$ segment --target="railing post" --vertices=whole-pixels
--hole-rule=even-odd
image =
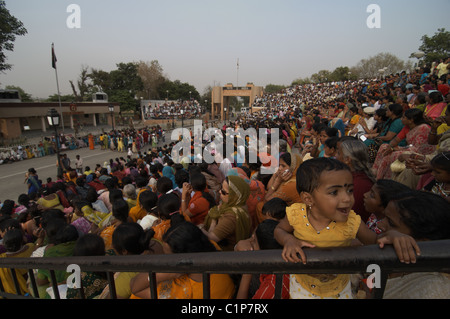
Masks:
[[[208,273],[203,273],[202,277],[203,279],[203,299],[209,299],[211,298],[210,293],[210,274]]]
[[[38,290],[37,285],[34,274],[33,269],[29,269],[28,272],[29,277],[30,281],[33,291],[34,296],[35,298],[39,298],[39,294]]]
[[[51,282],[53,289],[55,297],[55,299],[61,299],[60,296],[59,292],[58,285],[56,278],[55,272],[54,270],[50,270],[51,280]]]
[[[150,272],[149,275],[149,280],[150,298],[153,299],[158,299],[157,288],[156,275],[154,272]]]
[[[109,285],[109,291],[111,300],[112,299],[117,299],[115,284],[114,279],[114,274],[111,272],[107,272],[107,277]]]

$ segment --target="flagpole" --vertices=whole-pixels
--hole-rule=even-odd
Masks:
[[[54,53],[54,45],[52,42],[52,66],[53,66],[55,70],[57,89],[58,98],[59,102],[59,106],[61,117],[62,129],[64,133],[64,121],[63,117],[61,99],[59,85],[57,69],[56,62],[56,57]]]
[[[237,87],[239,87],[239,57],[237,60]]]

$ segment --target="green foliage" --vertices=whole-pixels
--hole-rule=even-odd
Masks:
[[[75,101],[75,96],[71,94],[67,95],[61,95],[61,102],[71,102]],[[46,100],[48,102],[59,102],[59,99],[58,94],[52,94],[54,95],[50,95]]]
[[[16,36],[20,36],[25,35],[27,31],[22,22],[10,14],[9,10],[6,8],[5,1],[1,0],[0,3],[0,72],[11,69],[13,65],[6,63],[6,58],[5,51],[13,51],[14,47],[14,43]]]
[[[282,85],[269,84],[264,88],[264,92],[267,93],[274,93],[279,92],[286,88],[286,86]]]
[[[425,53],[424,60],[427,64],[431,64],[433,62],[450,57],[450,32],[445,30],[445,28],[441,28],[431,37],[424,35],[421,39],[423,44],[419,48],[419,50]]]
[[[15,90],[19,91],[19,94],[22,102],[32,102],[33,100],[31,95],[27,93],[20,87],[11,85],[8,85],[4,88],[7,90]]]
[[[167,98],[167,96],[169,100],[177,100],[179,99],[184,100],[188,100],[191,98],[200,101],[200,95],[194,86],[187,83],[183,83],[179,80],[172,81],[165,79],[158,88],[158,95],[163,98]]]

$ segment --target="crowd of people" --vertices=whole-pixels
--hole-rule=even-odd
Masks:
[[[144,111],[144,115],[146,119],[150,118],[155,119],[173,119],[171,118],[181,119],[182,115],[186,119],[196,119],[200,118],[203,113],[203,108],[197,100],[192,99],[191,101],[188,100],[166,101],[163,103],[156,103],[153,105],[149,105],[145,107]]]
[[[5,200],[0,210],[1,257],[34,257],[128,255],[150,255],[207,252],[218,254],[225,251],[250,251],[277,248],[286,262],[308,263],[306,249],[316,247],[343,247],[355,245],[393,245],[400,261],[406,263],[420,263],[419,241],[450,239],[450,145],[449,72],[442,73],[441,68],[423,69],[410,74],[402,73],[375,80],[303,85],[294,86],[275,95],[263,96],[256,102],[267,106],[262,112],[243,115],[215,130],[235,142],[233,149],[222,153],[216,135],[202,135],[201,146],[214,160],[209,162],[203,154],[185,154],[173,140],[163,146],[151,145],[145,137],[141,149],[133,138],[131,145],[136,151],[92,168],[83,166],[78,159],[74,167],[69,163],[58,180],[40,184],[36,171],[30,168],[27,178],[30,189],[16,200]],[[282,299],[337,298],[371,298],[365,276],[358,274],[285,274],[282,285]],[[268,268],[268,274],[248,275],[211,274],[210,279],[211,299],[272,299],[275,295],[275,277]],[[444,272],[417,272],[409,274],[390,274],[385,290],[384,298],[450,298],[450,277]],[[158,298],[198,299],[203,297],[202,275],[187,273],[156,273]],[[109,287],[106,273],[82,271],[82,287],[66,287],[67,272],[55,271],[63,298],[109,298]],[[148,273],[117,271],[114,275],[117,297],[125,299],[145,299],[150,297]],[[45,269],[35,269],[40,298],[51,298],[50,275]],[[112,132],[104,136],[102,147],[119,149],[120,139],[135,132]],[[19,282],[23,293],[33,294],[26,271],[19,270]],[[6,291],[14,293],[14,285],[8,273],[2,269],[0,276]],[[256,128],[256,137],[241,136],[241,129]],[[251,137],[265,142],[264,151],[250,142]],[[264,173],[263,167],[277,166],[276,173]],[[191,151],[199,146],[191,131]],[[278,129],[277,144],[270,143],[275,137],[272,129]]]

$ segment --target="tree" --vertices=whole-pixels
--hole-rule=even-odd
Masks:
[[[32,96],[24,91],[21,87],[10,85],[8,85],[4,88],[7,90],[15,90],[19,91],[19,94],[22,102],[32,102],[33,100]]]
[[[320,83],[327,82],[331,80],[331,72],[327,70],[320,70],[319,72],[312,75],[311,77],[311,81],[315,83]]]
[[[183,83],[179,80],[171,81],[167,79],[158,87],[158,93],[160,97],[168,98],[170,100],[177,100],[179,99],[184,100],[188,100],[191,98],[198,101],[200,100],[200,95],[194,86],[193,86],[188,83]]]
[[[450,32],[445,30],[445,28],[441,28],[431,37],[425,35],[421,38],[422,44],[419,48],[419,50],[425,53],[424,59],[425,63],[430,64],[435,61],[438,61],[450,57]],[[409,57],[413,58],[413,54]]]
[[[133,62],[127,63],[117,63],[117,69],[110,72],[107,72],[102,70],[92,69],[88,77],[92,80],[92,84],[94,88],[107,94],[109,101],[120,103],[122,110],[136,110],[139,103],[137,97],[138,92],[143,91],[143,84],[142,80],[138,74],[138,64]]]
[[[158,88],[166,79],[163,73],[163,69],[157,60],[153,60],[149,62],[140,61],[138,65],[138,73],[143,83],[143,91],[138,94],[147,99],[162,99],[166,96],[159,96]]]
[[[90,100],[90,93],[94,93],[93,90],[94,86],[90,81],[88,66],[82,66],[81,71],[79,78],[77,81],[78,92],[72,80],[69,81],[71,85],[73,93],[75,97],[75,101],[80,102],[86,101]]]
[[[12,65],[6,63],[6,56],[4,51],[13,51],[14,47],[14,42],[17,36],[21,36],[26,35],[27,31],[22,22],[10,14],[9,10],[6,9],[5,1],[1,0],[0,3],[0,71],[10,70],[12,67]]]
[[[392,74],[407,70],[412,67],[411,63],[406,63],[394,55],[390,53],[380,53],[376,55],[367,59],[362,59],[356,66],[351,69],[352,74],[356,75],[359,79],[367,79],[376,78],[382,75]],[[381,70],[385,70],[382,73]]]
[[[265,88],[264,87],[264,92],[267,93],[277,93],[281,91],[287,87],[283,85],[267,84]]]
[[[330,78],[331,81],[340,82],[351,80],[356,80],[356,76],[351,72],[349,67],[345,66],[345,67],[342,66],[337,68],[331,73]]]

